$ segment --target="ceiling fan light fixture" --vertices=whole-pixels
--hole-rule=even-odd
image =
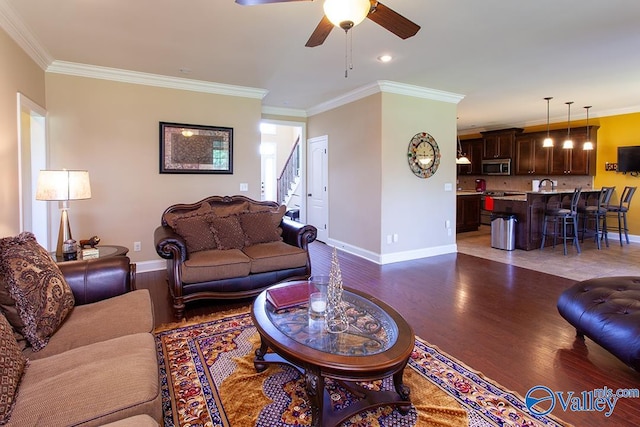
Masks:
[[[323,7],[325,15],[333,25],[347,30],[357,25],[363,21],[369,13],[371,6],[370,0],[325,0]]]

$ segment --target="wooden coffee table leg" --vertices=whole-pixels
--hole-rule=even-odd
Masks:
[[[265,361],[264,357],[267,353],[268,347],[267,343],[261,335],[261,344],[259,348],[254,351],[256,356],[254,360],[254,366],[257,372],[263,372],[267,367],[267,363],[260,363]]]
[[[403,384],[403,376],[404,368],[398,371],[393,375],[393,379],[396,392],[397,392],[402,400],[408,403],[405,405],[398,405],[398,409],[400,413],[404,415],[409,412],[411,408],[410,399],[410,388]]]
[[[313,370],[307,369],[304,374],[305,378],[307,394],[310,400],[312,416],[312,427],[319,427],[323,426],[322,422],[324,407],[324,379],[320,374],[319,370]]]

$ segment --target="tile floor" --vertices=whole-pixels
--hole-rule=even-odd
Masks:
[[[490,238],[490,226],[483,225],[477,232],[461,233],[457,235],[457,244],[458,252],[547,273],[576,280],[584,280],[595,277],[629,275],[640,276],[640,243],[631,243],[620,246],[617,233],[609,239],[609,249],[602,243],[602,249],[598,250],[595,242],[591,239],[585,240],[581,245],[582,251],[579,255],[573,246],[568,247],[568,255],[564,257],[562,245],[557,245],[554,249],[550,247],[540,250],[525,251],[517,249],[513,251],[508,251],[492,248]]]

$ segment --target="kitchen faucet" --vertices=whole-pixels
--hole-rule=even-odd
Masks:
[[[551,183],[551,191],[555,190],[554,189],[554,183],[551,179],[547,178],[540,180],[538,187],[538,191],[540,191],[542,187],[544,182],[547,181]]]

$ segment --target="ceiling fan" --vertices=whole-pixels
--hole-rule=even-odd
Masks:
[[[366,17],[401,38],[406,39],[415,35],[421,27],[376,0],[352,0],[348,1],[342,0],[325,0],[324,8],[325,14],[305,45],[307,47],[315,47],[321,45],[327,38],[334,26],[338,26],[347,31],[360,22]],[[314,1],[312,0],[235,0],[239,5],[253,5],[300,1]],[[353,20],[349,15],[340,15],[346,11],[355,13]]]

